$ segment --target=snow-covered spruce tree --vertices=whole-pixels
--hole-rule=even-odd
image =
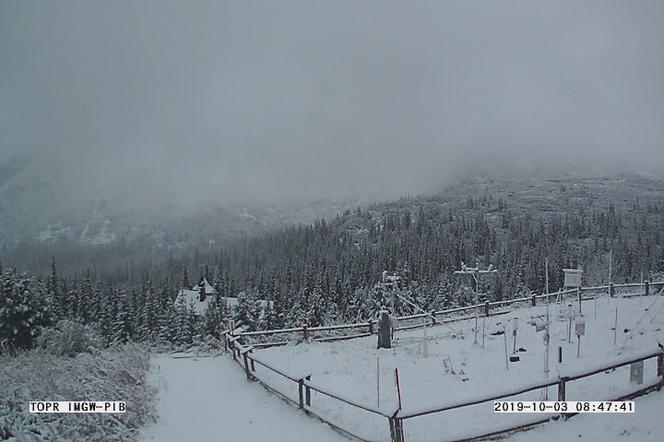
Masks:
[[[113,330],[114,308],[112,298],[114,295],[114,289],[110,285],[102,292],[100,300],[100,311],[98,319],[98,323],[101,335],[106,344],[110,344],[113,334]]]
[[[340,316],[339,309],[336,303],[332,302],[327,305],[324,314],[323,324],[328,325],[337,325],[340,321]]]
[[[91,272],[90,269],[86,269],[83,275],[78,292],[79,297],[77,302],[78,308],[78,318],[82,323],[87,324],[91,322],[92,316],[92,305],[94,301],[94,292]]]
[[[196,345],[202,344],[205,339],[206,335],[205,328],[204,316],[200,316],[194,315],[192,309],[190,318],[193,332],[192,335],[193,337],[192,342]]]
[[[56,269],[55,259],[53,256],[51,263],[51,270],[46,282],[46,290],[49,297],[52,301],[53,308],[51,313],[55,321],[56,320],[64,317],[63,313],[64,299],[62,299],[63,294],[60,285],[58,275]]]
[[[203,325],[203,332],[205,336],[213,337],[217,339],[221,339],[221,334],[224,328],[225,319],[222,315],[222,308],[218,305],[216,300],[212,300],[208,305],[202,321]]]
[[[174,305],[172,304],[165,306],[164,310],[160,312],[158,337],[159,343],[168,345],[169,344],[174,344],[177,336],[177,314]]]
[[[63,307],[63,315],[65,318],[74,319],[78,318],[79,308],[78,304],[79,302],[79,293],[77,289],[74,284],[75,281],[70,281],[70,285],[66,285],[63,287],[65,304]]]
[[[297,327],[301,326],[307,323],[307,302],[304,297],[304,289],[299,289],[295,294],[293,304],[286,314],[286,326]]]
[[[144,285],[142,289],[142,295],[143,303],[140,307],[140,321],[139,336],[142,341],[154,341],[158,332],[158,298],[151,280],[148,280]]]
[[[388,293],[386,288],[381,284],[376,284],[371,290],[369,295],[370,297],[370,309],[369,316],[372,317],[376,316],[379,311],[383,308],[386,308],[391,311],[395,311],[393,309],[400,307],[401,301],[397,299],[397,305],[395,306],[392,305],[392,301],[393,297],[392,293]]]
[[[223,271],[222,270],[221,265],[219,265],[215,276],[213,285],[216,293],[215,298],[219,306],[221,304],[222,300],[225,296],[225,291]]]
[[[272,330],[277,329],[282,327],[282,322],[276,312],[276,311],[269,302],[263,306],[262,310],[262,314],[260,320],[260,329],[265,330]]]
[[[260,306],[254,294],[250,293],[242,292],[239,296],[238,304],[236,312],[236,317],[238,322],[246,327],[248,331],[254,331],[258,329],[260,316]]]
[[[466,285],[462,284],[457,289],[455,292],[454,298],[458,304],[458,305],[462,307],[474,304],[474,293],[472,289]]]
[[[325,325],[324,323],[324,316],[325,308],[324,295],[319,281],[317,282],[310,295],[308,301],[308,307],[306,319],[308,325],[314,327]]]
[[[179,299],[176,305],[176,315],[175,344],[183,346],[188,346],[192,344],[195,336],[195,319],[192,306],[188,306],[183,298]]]
[[[39,335],[40,327],[50,323],[50,301],[43,286],[27,275],[18,275],[14,269],[9,269],[0,274],[0,342],[4,342],[12,351],[19,348],[29,348],[33,346],[35,338]]]
[[[277,283],[273,284],[273,297],[274,301],[271,310],[271,324],[270,328],[279,329],[285,327],[286,313],[287,310],[285,297],[283,296],[283,292]]]
[[[187,289],[191,289],[192,286],[190,282],[188,271],[186,265],[183,270],[183,274],[182,287]]]
[[[370,291],[367,287],[363,286],[354,290],[351,300],[349,303],[348,311],[346,320],[350,322],[361,322],[365,321],[371,317],[371,315],[374,311],[372,308],[372,303],[369,298]]]
[[[133,316],[131,310],[131,305],[125,292],[122,289],[119,294],[119,299],[117,305],[117,312],[112,324],[112,337],[111,341],[115,344],[123,344],[133,339],[134,332],[133,325]]]

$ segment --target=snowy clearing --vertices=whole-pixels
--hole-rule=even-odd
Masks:
[[[398,333],[396,348],[376,350],[376,337],[339,342],[276,347],[258,351],[256,357],[297,378],[311,375],[312,383],[350,399],[392,414],[398,406],[393,369],[399,368],[404,412],[451,403],[506,390],[543,380],[545,346],[542,337],[529,322],[532,317],[546,315],[546,305],[533,308],[519,308],[506,315],[479,319],[478,344],[474,344],[473,320],[428,328],[428,357],[422,356],[418,339],[423,336],[423,329]],[[550,305],[549,312],[551,318],[550,363],[550,378],[612,362],[623,356],[655,349],[658,341],[664,342],[662,331],[664,327],[664,297],[602,298],[582,303],[587,329],[581,341],[580,358],[576,358],[577,341],[572,324],[572,342],[568,342],[568,320],[565,316],[566,306]],[[453,439],[524,423],[542,415],[494,414],[490,402],[403,421],[407,441],[429,441]],[[359,410],[313,391],[311,408],[333,422],[368,440],[389,440],[389,426],[384,417]],[[567,400],[595,400],[610,399],[638,388],[629,383],[630,367],[626,366],[614,371],[567,383]],[[297,385],[257,364],[257,376],[295,401],[299,399]],[[513,346],[511,319],[520,318],[516,345],[520,362],[505,362],[505,343],[511,356]],[[644,363],[644,385],[656,379],[656,361],[652,358]],[[539,400],[544,398],[545,391],[539,390],[508,398],[508,400]],[[624,421],[639,419],[633,417],[574,417],[580,422],[603,420]],[[445,373],[443,361],[448,357],[455,374]],[[614,327],[616,306],[618,310],[618,331],[614,348]],[[380,404],[377,397],[377,358],[379,362]],[[557,387],[549,387],[549,400],[556,400]],[[557,349],[563,347],[563,364],[557,364]],[[502,330],[506,324],[507,336],[494,334]],[[482,326],[486,331],[482,348]]]

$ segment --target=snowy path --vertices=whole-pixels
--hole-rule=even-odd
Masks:
[[[258,385],[247,381],[241,370],[225,357],[193,359],[174,359],[168,356],[159,356],[154,359],[153,385],[159,384],[157,409],[160,421],[142,431],[142,440],[163,442],[174,441],[297,441],[337,442],[346,440],[327,426],[305,415],[264,390]]]

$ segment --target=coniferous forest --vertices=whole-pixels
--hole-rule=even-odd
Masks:
[[[209,337],[218,337],[231,315],[223,297],[239,297],[239,303],[232,315],[251,329],[267,329],[306,324],[314,326],[361,321],[373,316],[380,306],[380,295],[374,287],[384,270],[402,277],[404,295],[426,310],[449,308],[474,302],[471,281],[453,273],[463,262],[485,268],[492,264],[498,271],[496,277],[480,281],[479,290],[481,299],[499,300],[545,290],[544,262],[548,258],[550,291],[562,287],[562,268],[582,267],[586,286],[608,282],[609,256],[612,256],[613,282],[657,280],[664,271],[664,247],[660,226],[664,223],[664,197],[656,182],[635,178],[619,181],[599,179],[575,182],[463,182],[434,196],[403,199],[349,210],[331,219],[280,229],[265,235],[245,238],[218,248],[193,248],[161,259],[133,260],[122,268],[91,268],[82,264],[77,272],[61,272],[58,268],[58,256],[53,256],[49,272],[31,276],[11,269],[11,262],[5,262],[2,276],[3,314],[1,330],[3,336],[16,336],[18,345],[30,345],[30,332],[13,334],[13,327],[34,326],[67,318],[94,327],[107,344],[130,341],[141,341],[185,346]],[[201,316],[196,316],[185,304],[175,302],[179,289],[188,288],[205,278],[214,286],[216,302]],[[25,316],[13,315],[10,306],[26,305]],[[397,313],[412,312],[404,303]]]

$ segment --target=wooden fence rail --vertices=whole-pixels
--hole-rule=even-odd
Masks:
[[[612,284],[576,289],[561,290],[552,293],[535,295],[500,301],[488,302],[443,310],[395,317],[396,322],[395,331],[408,330],[461,320],[467,320],[468,316],[458,315],[470,312],[481,312],[479,316],[492,316],[506,312],[494,310],[497,308],[506,307],[521,303],[528,303],[534,307],[539,300],[545,299],[548,303],[552,298],[559,299],[577,299],[580,295],[583,302],[605,294],[612,296],[622,290],[631,290],[640,288],[645,295],[659,293],[664,287],[664,282],[652,282],[645,281],[641,283]],[[294,334],[307,341],[328,342],[365,337],[377,333],[376,320],[371,319],[363,323],[344,324],[316,327],[303,326],[282,329],[241,332],[234,335],[250,338],[262,338],[282,334]],[[291,340],[283,339],[278,341],[254,342],[253,345],[257,348],[285,345]],[[362,331],[348,335],[318,336],[322,333],[355,331]],[[594,292],[593,297],[583,296]]]
[[[529,296],[513,299],[483,303],[443,310],[400,316],[395,317],[396,324],[395,331],[407,330],[460,320],[467,320],[468,316],[456,315],[471,312],[481,312],[479,316],[490,316],[506,312],[501,311],[495,312],[496,308],[506,307],[521,303],[525,303],[535,306],[539,300],[545,299],[548,303],[552,298],[566,300],[578,299],[581,295],[581,301],[586,301],[605,294],[612,296],[622,290],[631,290],[640,288],[645,295],[659,293],[664,287],[664,282],[652,282],[645,281],[637,283],[613,284],[564,290],[546,294],[534,294]],[[307,341],[328,342],[351,339],[368,336],[377,333],[376,320],[370,318],[367,322],[315,327],[304,326],[282,329],[242,332],[235,335],[250,338],[264,338],[280,334],[294,334]],[[276,341],[258,342],[252,344],[257,348],[262,348],[288,344],[289,338]],[[355,329],[362,332],[348,335],[328,336],[316,336],[322,333],[354,331]],[[593,297],[583,296],[594,292]]]

